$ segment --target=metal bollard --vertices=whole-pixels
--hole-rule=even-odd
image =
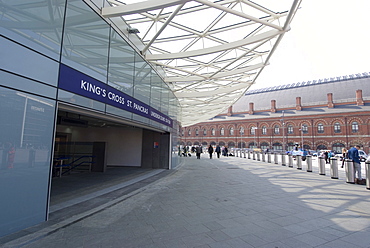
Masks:
[[[302,156],[301,155],[297,155],[296,157],[297,163],[297,168],[298,170],[302,170]]]
[[[293,168],[293,158],[291,154],[288,155],[288,160],[289,164],[288,167]]]
[[[256,155],[255,157],[256,153],[254,150],[252,153],[252,156],[253,160],[256,160]]]
[[[244,154],[244,158],[246,158],[246,150],[245,149],[243,150]]]
[[[307,168],[307,172],[312,172],[312,156],[311,155],[307,155],[306,158]]]
[[[365,164],[365,169],[366,173],[365,171],[366,177],[366,187],[369,191],[370,189],[370,161],[366,161]]]
[[[330,161],[330,166],[331,178],[334,179],[338,179],[338,166],[337,159],[335,158],[331,158]]]
[[[282,166],[286,166],[285,157],[286,157],[285,153],[282,153],[281,156]]]
[[[346,179],[346,183],[349,183],[354,184],[355,182],[355,178],[354,167],[353,160],[349,159],[346,159],[345,162]]]
[[[323,157],[319,157],[319,162],[318,160],[319,164],[319,175],[326,175],[325,168],[325,159]]]
[[[235,157],[239,157],[239,149],[235,149]]]
[[[262,162],[265,162],[265,153],[263,151],[261,155],[262,155]]]
[[[257,152],[257,161],[260,161],[260,152]]]
[[[277,164],[278,164],[278,154],[276,153],[274,153],[274,163]]]
[[[248,159],[251,159],[250,152],[248,149]]]
[[[271,163],[271,153],[268,153],[268,161],[266,162]]]

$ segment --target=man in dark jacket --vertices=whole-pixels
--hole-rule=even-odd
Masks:
[[[210,159],[212,159],[212,155],[214,151],[213,147],[211,146],[213,145],[209,145],[208,150],[208,154],[209,152]]]
[[[219,145],[217,145],[215,151],[217,155],[217,158],[220,158],[221,149]]]
[[[348,158],[352,160],[354,165],[355,175],[355,182],[360,184],[361,182],[362,184],[361,170],[361,166],[360,157],[358,151],[361,148],[359,147],[361,146],[357,145],[348,150]],[[356,176],[357,173],[357,178]]]

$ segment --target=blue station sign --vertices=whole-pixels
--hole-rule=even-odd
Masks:
[[[150,119],[170,127],[173,127],[173,120],[166,115],[146,104],[116,89],[89,76],[62,64],[61,63],[58,84],[59,88],[95,100],[139,115]]]

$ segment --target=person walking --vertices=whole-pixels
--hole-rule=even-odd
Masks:
[[[228,157],[228,149],[226,145],[224,148],[225,156]]]
[[[212,159],[212,155],[214,151],[213,147],[211,146],[213,145],[209,145],[208,150],[208,154],[209,152],[210,159]]]
[[[217,158],[220,158],[221,149],[219,145],[217,145],[215,151],[217,155]]]
[[[355,145],[355,146],[348,150],[348,158],[352,160],[354,165],[355,183],[359,184],[363,184],[362,180],[361,171],[361,166],[360,157],[358,151],[360,148],[360,146],[359,145]],[[357,178],[356,176],[357,173]]]
[[[202,152],[202,147],[199,145],[195,148],[197,159],[200,159],[200,155]]]

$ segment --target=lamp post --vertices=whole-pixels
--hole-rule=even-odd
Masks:
[[[302,125],[300,130],[301,132],[301,145],[302,143],[301,147],[302,151],[303,149],[303,127]]]
[[[240,148],[242,148],[242,136],[244,133],[244,128],[242,127],[240,127]]]
[[[254,144],[257,146],[254,148],[258,148],[257,142],[256,139],[256,130],[259,128],[255,127],[252,127],[252,128],[254,131]]]
[[[283,138],[283,151],[287,150],[286,149],[285,144],[285,129],[284,114],[284,110],[283,109],[282,114],[281,118],[282,116],[281,122],[282,120],[282,124]]]

